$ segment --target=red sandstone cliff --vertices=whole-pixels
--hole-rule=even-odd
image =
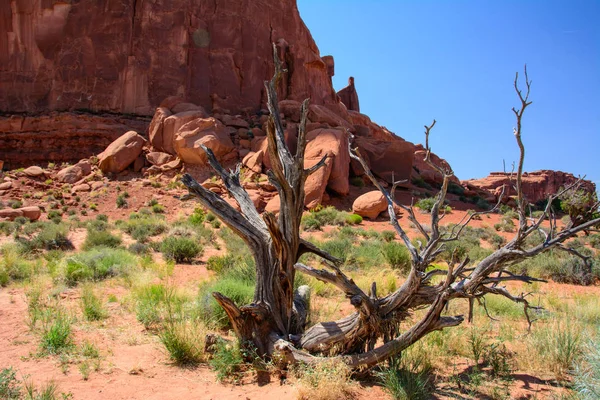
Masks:
[[[547,170],[542,170],[523,174],[523,192],[527,200],[532,203],[547,199],[548,195],[557,193],[559,189],[575,182],[578,178],[571,174],[559,171]],[[469,188],[473,188],[482,190],[490,194],[496,200],[501,193],[503,187],[506,187],[505,192],[505,200],[516,193],[510,183],[509,176],[503,172],[492,172],[488,177],[463,181],[461,182]],[[596,189],[595,184],[590,181],[582,180],[582,189],[589,192],[594,193]]]
[[[289,71],[281,91],[281,99],[302,100],[310,96],[313,104],[337,104],[337,97],[332,87],[327,64],[321,59],[318,48],[300,17],[295,0],[182,0],[160,1],[136,0],[83,0],[75,2],[58,0],[2,0],[0,7],[0,111],[29,113],[81,109],[150,115],[165,97],[176,95],[183,97],[209,111],[218,108],[236,112],[261,109],[265,100],[263,82],[273,74],[271,42],[277,43]]]

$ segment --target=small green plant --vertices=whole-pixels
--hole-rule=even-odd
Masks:
[[[406,273],[410,270],[411,264],[411,260],[410,255],[408,251],[405,246],[399,243],[395,242],[387,242],[382,245],[382,252],[386,260],[391,267],[399,270],[404,273]]]
[[[360,215],[356,214],[348,214],[345,218],[345,222],[350,225],[355,225],[360,224],[363,220],[363,219]]]
[[[188,222],[193,225],[202,225],[206,217],[206,212],[200,207],[196,207],[193,212],[188,218]]]
[[[175,261],[179,263],[186,262],[191,262],[196,257],[201,254],[203,250],[202,246],[192,239],[185,237],[169,236],[162,243],[160,249],[166,259]]]
[[[81,374],[84,381],[86,381],[89,379],[90,371],[90,366],[88,362],[86,360],[79,365],[79,370]]]
[[[431,212],[436,201],[436,199],[434,198],[426,198],[418,201],[415,205],[418,208],[423,212],[427,213],[431,213]]]
[[[71,331],[71,319],[63,310],[56,310],[53,317],[54,317],[52,322],[47,321],[50,324],[44,327],[40,344],[40,348],[43,353],[52,354],[58,354],[68,350],[73,346]]]
[[[87,235],[85,241],[83,245],[83,249],[87,250],[91,249],[95,247],[106,247],[115,248],[120,246],[122,242],[121,238],[112,234],[106,230],[100,230],[88,229]]]
[[[100,357],[99,351],[97,347],[92,343],[88,341],[84,341],[81,346],[80,348],[80,352],[83,357],[91,359],[96,359]]]
[[[600,398],[600,342],[596,341],[597,342],[590,341],[586,347],[582,362],[577,365],[574,372],[575,378],[575,389],[583,400],[594,400]]]
[[[91,286],[87,285],[82,288],[81,305],[84,317],[89,321],[97,321],[103,319],[107,317],[107,313],[104,309],[100,298],[96,296]]]
[[[425,352],[421,346],[404,352],[399,358],[394,358],[389,362],[389,366],[383,369],[378,375],[384,390],[390,394],[394,400],[425,400],[430,398],[432,389],[429,375],[431,371],[431,365]]]
[[[195,365],[203,361],[204,357],[204,339],[206,336],[206,330],[201,328],[198,322],[191,324],[184,321],[172,322],[174,321],[168,321],[164,328],[159,334],[159,338],[161,342],[165,347],[168,352],[171,359],[178,365]]]
[[[9,200],[7,203],[10,208],[15,209],[21,208],[23,205],[23,203],[19,200]]]
[[[126,196],[123,195],[125,194],[121,194],[117,196],[116,200],[116,204],[117,208],[127,208],[128,204],[127,199],[126,201]]]
[[[222,340],[218,340],[214,347],[214,351],[212,359],[209,361],[209,365],[217,372],[217,380],[223,381],[227,378],[233,381],[236,381],[239,374],[244,363],[238,342],[226,342]]]
[[[21,383],[16,377],[16,372],[13,367],[9,367],[1,370],[0,373],[0,398],[7,400],[17,400],[21,399]]]
[[[152,206],[152,211],[156,214],[161,214],[165,213],[165,209],[166,210],[164,206],[160,204],[156,204]]]

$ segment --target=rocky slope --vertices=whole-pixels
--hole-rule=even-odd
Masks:
[[[523,192],[527,200],[532,204],[547,199],[548,195],[556,193],[562,188],[574,183],[579,179],[572,174],[559,171],[547,170],[540,170],[523,174]],[[516,193],[510,182],[510,176],[503,172],[493,172],[487,177],[462,181],[463,185],[470,189],[480,190],[488,194],[488,199],[496,202],[505,187],[505,197],[507,200]],[[593,193],[596,191],[595,183],[584,179],[581,183],[581,188],[586,191]]]

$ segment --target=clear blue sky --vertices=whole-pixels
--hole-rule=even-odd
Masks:
[[[512,86],[515,71],[521,72],[526,62],[532,83],[532,103],[525,113],[523,132],[526,149],[526,170],[553,169],[584,175],[600,187],[600,1],[543,0],[535,1],[418,1],[298,0],[299,10],[323,55],[332,54],[335,60],[334,85],[337,91],[346,85],[348,76],[354,76],[362,112],[405,139],[417,143],[423,142],[423,125],[438,120],[430,141],[434,152],[449,161],[458,177],[462,179],[485,176],[491,171],[502,171],[504,159],[509,167],[518,158],[518,149],[512,133],[514,118],[511,108],[519,103]]]

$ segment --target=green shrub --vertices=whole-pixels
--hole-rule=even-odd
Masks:
[[[501,223],[498,223],[494,225],[494,229],[497,231],[508,232],[514,232],[515,230],[515,225],[513,221],[510,217],[504,216],[502,219]]]
[[[0,247],[0,286],[6,286],[10,280],[22,280],[30,277],[34,271],[34,267],[31,262],[24,258],[22,253],[23,249],[18,243],[8,243]]]
[[[174,260],[179,263],[186,262],[191,262],[196,257],[202,253],[203,249],[195,240],[185,237],[170,236],[164,239],[160,247],[161,251],[166,259],[170,260]]]
[[[130,253],[123,249],[99,248],[95,248],[85,252],[83,252],[68,258],[62,263],[61,275],[67,285],[73,286],[82,281],[99,281],[113,276],[128,275],[131,270],[137,266],[137,259]]]
[[[193,212],[188,218],[189,223],[193,225],[202,225],[206,217],[206,213],[202,208],[198,207],[196,207]]]
[[[112,234],[105,230],[88,230],[87,235],[85,241],[83,245],[83,250],[88,250],[95,247],[106,247],[115,248],[120,246],[122,242],[121,238]]]
[[[85,286],[82,290],[81,300],[81,304],[84,317],[89,321],[96,321],[101,320],[107,317],[107,312],[104,310],[101,299],[97,297],[90,286]]]
[[[362,177],[352,177],[351,179],[350,177],[349,183],[353,186],[361,188],[365,186],[365,185],[364,181]]]
[[[127,199],[126,201],[126,196],[123,195],[125,194],[121,194],[117,196],[116,200],[116,204],[117,208],[127,208],[128,204]]]
[[[426,198],[418,201],[415,205],[418,209],[419,208],[422,212],[431,213],[431,212],[436,201],[436,198]]]
[[[207,269],[213,271],[218,274],[220,274],[224,271],[232,267],[237,258],[234,255],[230,254],[219,256],[211,256],[207,261]]]
[[[424,350],[417,349],[404,351],[400,358],[391,359],[389,367],[383,369],[378,375],[384,390],[390,394],[394,400],[426,400],[430,398],[432,390],[431,380],[429,376],[431,371],[431,365]]]
[[[578,364],[575,369],[575,389],[583,400],[595,400],[600,398],[600,342],[596,341],[590,341],[584,352],[583,362]]]
[[[132,214],[128,220],[120,224],[120,228],[134,239],[143,243],[148,241],[149,237],[155,236],[165,232],[167,229],[167,225],[163,218],[164,217],[154,216],[147,217],[137,214]]]
[[[549,369],[555,373],[558,378],[562,378],[567,372],[571,371],[582,350],[581,337],[578,329],[570,324],[564,325],[557,324],[552,326],[541,327],[535,330],[531,335],[530,340],[535,350],[546,363]]]
[[[222,329],[230,328],[230,322],[224,310],[216,301],[212,295],[213,292],[218,292],[229,298],[238,305],[244,305],[252,302],[254,294],[254,283],[239,277],[231,276],[226,276],[212,283],[203,285],[200,289],[198,297],[197,308],[200,317],[208,324],[217,328]]]
[[[20,385],[21,383],[16,377],[16,372],[13,367],[9,367],[1,370],[0,373],[0,398],[7,400],[21,400],[21,389]]]
[[[384,230],[386,231],[381,232],[381,236],[384,241],[389,242],[390,242],[396,239],[396,232],[388,230]]]
[[[219,339],[214,346],[214,351],[213,356],[209,362],[209,365],[216,371],[218,380],[222,381],[226,378],[235,380],[237,374],[239,373],[242,366],[244,363],[238,342],[233,343],[229,343]]]
[[[165,208],[163,205],[159,204],[156,204],[152,206],[152,209],[153,213],[157,214],[161,214],[165,213]]]
[[[153,284],[144,286],[136,291],[135,295],[136,301],[136,314],[137,320],[141,322],[147,330],[148,329],[152,328],[162,320],[161,313],[159,306],[166,298],[167,289],[161,284]]]
[[[24,243],[29,249],[34,250],[42,249],[51,250],[69,250],[74,248],[71,242],[68,238],[69,226],[61,223],[57,224],[53,223],[45,223],[35,238],[28,243]]]
[[[43,353],[52,354],[56,354],[61,353],[71,348],[73,345],[71,333],[71,319],[64,311],[56,310],[51,323],[44,328],[40,344],[40,347]]]
[[[349,225],[355,225],[360,224],[363,220],[363,219],[360,215],[356,214],[347,214],[345,218],[345,222]]]
[[[411,262],[411,258],[409,252],[405,246],[399,243],[395,242],[389,242],[382,245],[381,250],[385,258],[388,263],[392,268],[397,269],[404,273],[410,272]]]
[[[450,193],[460,196],[463,196],[465,192],[465,189],[460,185],[453,182],[448,183],[448,187],[447,192]]]
[[[433,188],[430,184],[424,181],[423,178],[419,177],[413,179],[412,182],[415,186],[429,190],[432,190]]]
[[[138,242],[134,242],[136,243],[132,243],[128,248],[128,251],[134,254],[139,255],[144,255],[149,253],[151,249],[149,245],[142,243]]]
[[[169,353],[170,359],[174,361],[177,365],[183,366],[188,365],[196,365],[204,360],[204,339],[207,333],[204,329],[200,329],[196,321],[193,325],[185,322],[167,323],[164,329],[159,334],[159,339]]]

